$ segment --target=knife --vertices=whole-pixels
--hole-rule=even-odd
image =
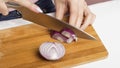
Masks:
[[[53,17],[46,15],[42,13],[39,13],[39,14],[29,10],[29,9],[26,8],[22,6],[18,6],[16,7],[12,5],[9,4],[8,7],[11,7],[16,9],[21,12],[23,19],[30,21],[36,24],[41,25],[48,28],[49,29],[59,31],[64,28],[69,28],[74,31],[77,36],[77,37],[85,39],[94,40],[95,40],[97,39],[93,36],[84,31],[77,28],[68,24],[68,23],[61,21]]]

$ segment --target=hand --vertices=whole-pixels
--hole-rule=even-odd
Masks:
[[[33,3],[37,1],[38,0],[0,0],[0,13],[2,13],[4,15],[8,15],[8,11],[9,11],[5,3],[8,2],[13,2],[20,5],[25,7],[37,13],[42,12],[40,8],[38,6]],[[15,9],[10,9],[13,10]]]
[[[69,24],[76,27],[81,29],[84,30],[88,25],[92,24],[95,18],[95,15],[91,12],[86,3],[85,0],[55,0],[56,12],[56,18],[60,19],[60,21],[63,17],[65,13],[69,12],[70,13]]]

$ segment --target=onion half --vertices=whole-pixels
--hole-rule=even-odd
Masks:
[[[61,58],[65,55],[65,50],[64,46],[60,43],[54,42],[46,42],[42,44],[41,45],[39,48],[40,53],[45,59],[50,60],[57,60]]]

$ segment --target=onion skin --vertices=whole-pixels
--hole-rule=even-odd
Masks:
[[[60,43],[56,42],[46,42],[42,44],[41,44],[39,48],[39,51],[40,53],[45,59],[50,60],[58,60],[64,56],[65,54],[65,50],[64,46]]]

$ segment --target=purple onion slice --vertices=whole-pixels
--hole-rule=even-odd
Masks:
[[[65,28],[61,30],[61,34],[69,38],[72,36],[70,35],[75,35],[75,33],[71,30],[67,28]]]
[[[51,37],[62,42],[65,42],[68,38],[62,35],[60,35],[62,34],[56,31],[52,30],[51,33]]]
[[[65,41],[68,43],[70,43],[75,39],[71,37]]]
[[[57,31],[51,30],[51,37],[62,42],[72,43],[70,42],[74,41],[77,41],[77,38],[74,32],[68,28],[65,28],[59,32]]]
[[[72,38],[76,41],[77,41],[77,37],[73,31],[72,30],[68,28],[63,28],[65,29],[61,30],[61,34],[66,37],[71,39]]]

